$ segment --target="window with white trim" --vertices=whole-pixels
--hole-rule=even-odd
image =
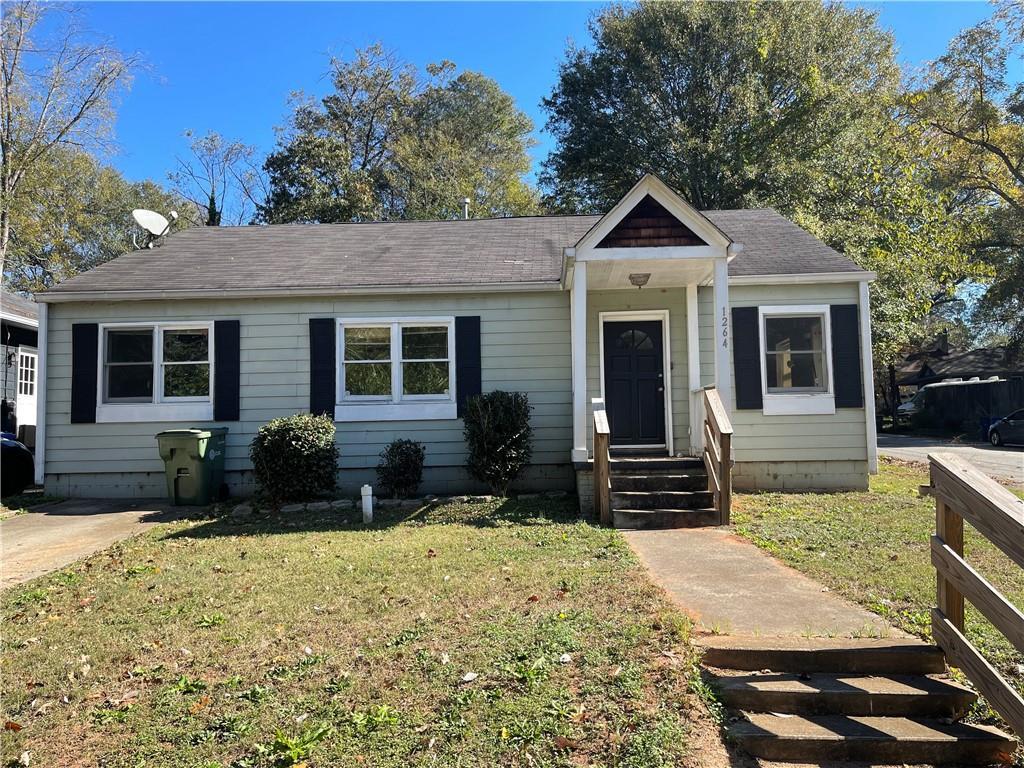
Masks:
[[[831,365],[830,315],[828,306],[811,305],[797,306],[761,306],[760,311],[760,324],[763,412],[767,415],[828,414],[835,411]]]
[[[454,360],[452,354],[454,343],[454,319],[448,318],[390,321],[392,322],[339,320],[339,403],[398,403],[424,401],[454,401]]]

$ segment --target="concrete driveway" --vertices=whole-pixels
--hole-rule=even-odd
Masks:
[[[76,499],[40,506],[37,510],[0,521],[0,589],[5,589],[58,569],[103,549],[123,539],[138,534],[159,523],[174,519],[177,515],[174,507],[165,503],[140,500],[92,500]]]
[[[881,434],[878,437],[879,454],[905,460],[927,463],[927,454],[939,451],[950,452],[961,455],[988,475],[1024,485],[1024,448],[1014,447],[994,447],[985,443],[953,443],[937,438]]]

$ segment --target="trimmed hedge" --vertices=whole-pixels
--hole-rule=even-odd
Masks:
[[[425,447],[421,443],[406,439],[397,439],[390,443],[380,454],[380,461],[376,470],[379,485],[392,497],[407,498],[414,496],[422,479],[425,456]]]
[[[292,416],[276,419],[261,427],[250,445],[250,457],[259,486],[275,501],[304,500],[335,489],[338,458],[338,450],[335,440],[335,423],[328,415],[297,414]]]
[[[467,468],[472,477],[486,484],[495,495],[505,496],[511,484],[529,463],[532,455],[532,428],[530,424],[530,407],[526,393],[493,391],[470,398],[466,403],[464,417],[464,437],[468,448]]]

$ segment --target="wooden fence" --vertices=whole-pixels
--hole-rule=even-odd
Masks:
[[[732,455],[731,444],[733,429],[717,389],[710,387],[703,391],[705,418],[703,426],[704,448],[703,457],[708,477],[709,490],[713,495],[714,507],[719,513],[719,525],[726,525],[730,524]]]
[[[611,524],[610,447],[610,429],[603,401],[596,398],[593,402],[594,426],[594,454],[593,471],[595,511],[601,524],[606,525]]]
[[[965,460],[951,453],[930,455],[930,485],[922,488],[922,492],[934,497],[936,502],[936,533],[931,539],[931,559],[937,573],[937,605],[932,612],[933,637],[951,665],[960,668],[1018,736],[1024,736],[1024,699],[981,654],[964,634],[965,597],[1019,652],[1024,653],[1024,615],[964,559],[964,520],[1020,567],[1024,569],[1024,502]]]

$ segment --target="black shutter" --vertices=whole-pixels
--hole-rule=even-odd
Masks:
[[[70,423],[96,423],[97,390],[98,334],[98,324],[94,323],[72,324],[72,383]]]
[[[238,421],[240,417],[240,322],[236,320],[222,320],[214,322],[214,406],[213,413],[215,421]]]
[[[847,305],[834,305],[830,307],[831,323],[833,375],[835,394],[835,404],[837,408],[856,408],[863,407],[864,403],[860,346],[860,333],[858,307],[855,303]]]
[[[463,316],[455,318],[455,343],[457,415],[462,416],[466,400],[482,393],[481,343],[481,324],[479,316]]]
[[[310,412],[314,414],[326,414],[333,418],[336,399],[336,341],[335,337],[336,321],[332,318],[311,318],[309,322],[310,334]]]
[[[736,406],[738,410],[759,410],[763,408],[760,351],[759,307],[754,307],[736,307],[732,309],[732,331]]]

